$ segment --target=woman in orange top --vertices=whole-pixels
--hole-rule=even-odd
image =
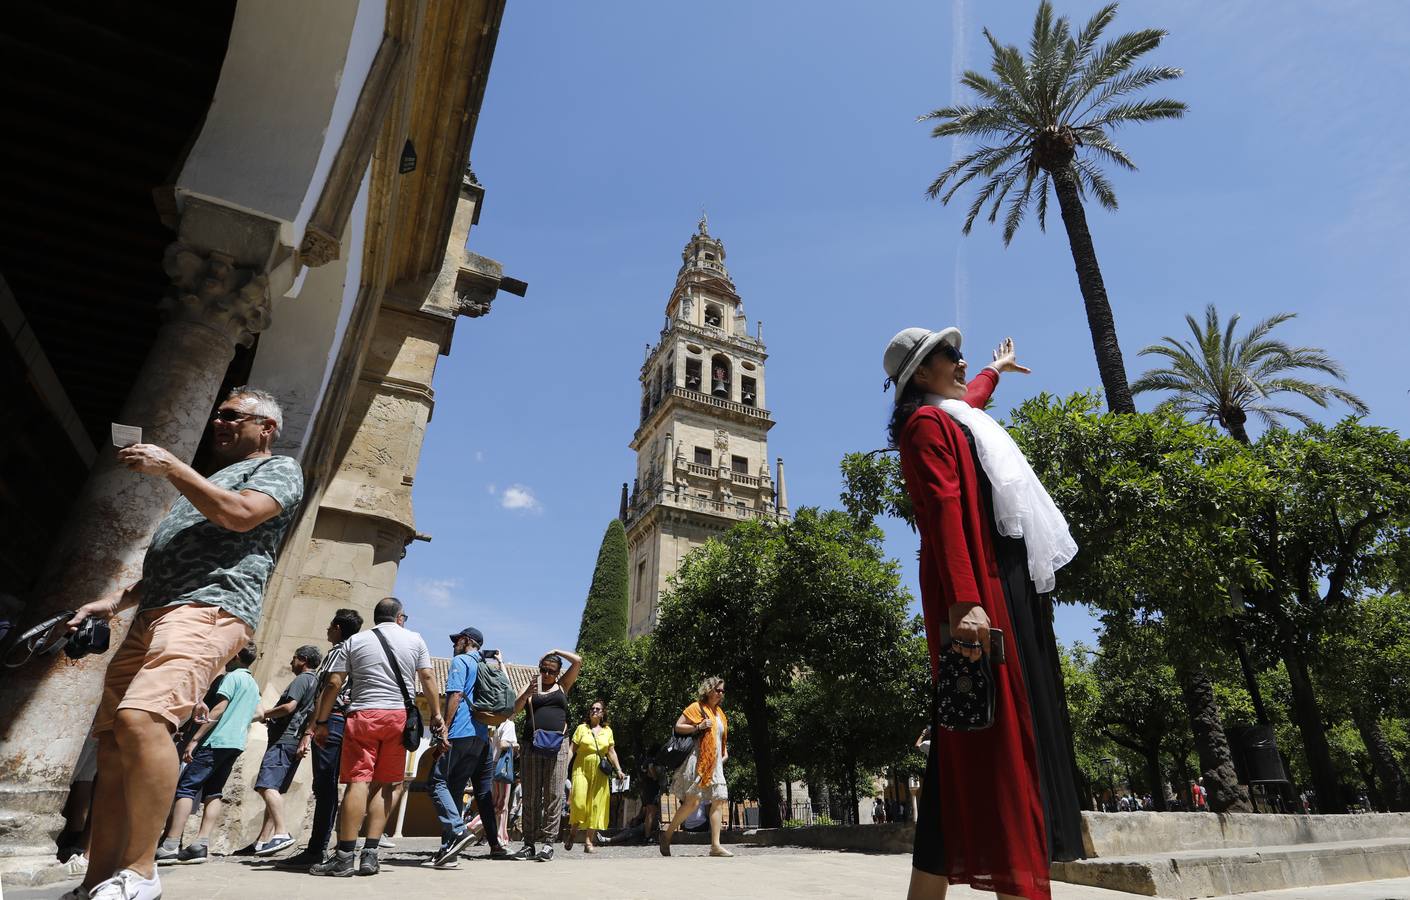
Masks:
[[[727,739],[728,729],[727,718],[721,706],[725,689],[724,679],[712,675],[700,684],[698,701],[687,706],[674,727],[677,735],[696,735],[695,746],[690,755],[676,772],[671,790],[680,800],[680,805],[668,827],[662,832],[659,844],[662,855],[669,856],[672,836],[702,801],[708,801],[711,838],[710,856],[721,857],[734,856],[720,844],[722,822],[728,802],[728,795],[723,766],[728,757]]]

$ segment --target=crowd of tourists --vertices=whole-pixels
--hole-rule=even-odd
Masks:
[[[304,495],[298,461],[271,453],[284,416],[274,396],[253,387],[238,387],[221,401],[211,419],[210,452],[218,470],[208,478],[157,445],[135,443],[117,450],[118,461],[139,476],[165,479],[180,495],[153,535],[137,581],[78,608],[67,622],[72,633],[137,606],[130,629],[106,669],[103,693],[76,775],[61,846],[73,855],[85,877],[63,900],[156,900],[162,895],[158,865],[204,863],[225,804],[227,784],[256,724],[265,726],[267,742],[252,789],[263,805],[262,827],[249,852],[313,874],[337,877],[378,874],[389,816],[402,800],[409,751],[426,748],[433,760],[425,785],[440,822],[442,844],[431,861],[436,868],[454,868],[462,852],[476,837],[488,844],[488,858],[551,861],[567,803],[566,848],[658,838],[662,854],[669,855],[673,835],[696,807],[708,807],[713,856],[729,856],[718,838],[727,796],[724,775],[729,740],[722,679],[708,678],[677,721],[671,746],[641,766],[642,812],[620,834],[607,837],[612,780],[625,781],[605,703],[595,700],[573,728],[568,699],[582,667],[580,656],[558,648],[542,656],[536,676],[515,696],[502,661],[473,626],[449,636],[452,653],[444,691],[436,680],[429,649],[395,596],[377,601],[367,630],[360,610],[339,608],[326,627],[327,647],[300,645],[288,660],[290,679],[268,708],[250,668],[258,655],[253,641],[274,559]],[[315,806],[307,842],[297,853],[284,798],[307,757]],[[661,791],[668,779],[682,801],[673,821],[658,830]],[[524,844],[510,853],[510,821],[517,816]],[[181,842],[197,806],[202,818],[193,839]],[[523,713],[529,729],[521,748],[514,717]],[[430,715],[424,722],[418,693]]]

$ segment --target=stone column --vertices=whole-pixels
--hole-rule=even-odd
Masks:
[[[119,422],[142,427],[144,442],[158,444],[186,461],[193,457],[237,343],[248,345],[269,323],[271,306],[266,275],[235,264],[231,256],[176,243],[167,248],[163,265],[174,286],[162,306],[167,317],[121,411]],[[53,861],[53,838],[62,827],[61,812],[73,770],[96,711],[104,673],[131,620],[131,610],[115,624],[110,652],[74,661],[61,654],[7,672],[0,684],[0,872],[22,873]],[[101,450],[31,602],[32,622],[101,597],[140,578],[144,553],[155,529],[177,495],[166,480],[135,474],[118,464],[113,447]]]

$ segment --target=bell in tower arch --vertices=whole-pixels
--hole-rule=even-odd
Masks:
[[[717,364],[713,367],[712,384],[712,394],[719,397],[728,398],[730,393],[727,377],[727,371],[725,367]]]

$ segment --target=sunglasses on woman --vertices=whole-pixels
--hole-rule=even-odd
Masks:
[[[953,363],[957,364],[964,359],[963,355],[958,349],[947,343],[942,343],[936,348],[936,353]]]

